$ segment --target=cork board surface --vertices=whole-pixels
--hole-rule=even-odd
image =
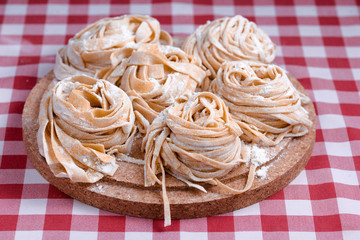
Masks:
[[[139,217],[163,219],[163,205],[160,186],[154,186],[150,188],[143,187],[143,166],[124,162],[118,162],[119,166],[118,170],[113,177],[106,177],[94,184],[76,183],[66,178],[59,178],[55,177],[39,152],[36,138],[38,127],[38,117],[40,100],[53,78],[53,73],[51,72],[41,79],[33,89],[27,99],[24,107],[22,119],[23,123],[23,138],[28,156],[34,166],[43,177],[50,183],[66,194],[85,203],[102,209],[121,214]],[[218,187],[207,184],[203,184],[208,192],[204,193],[196,189],[191,188],[171,176],[166,175],[167,191],[170,203],[172,219],[178,219],[202,217],[220,214],[236,210],[258,202],[274,194],[286,186],[303,170],[311,155],[315,140],[315,109],[311,102],[305,106],[313,123],[307,135],[297,138],[287,138],[271,150],[271,160],[266,179],[255,179],[251,189],[241,194],[230,194]],[[244,186],[247,179],[248,168],[244,164],[235,169],[220,180],[233,188],[240,189]],[[139,158],[144,154],[139,151],[142,136],[140,134],[133,145],[133,156]],[[291,80],[297,89],[304,93],[305,91],[299,82],[294,78],[290,76]]]

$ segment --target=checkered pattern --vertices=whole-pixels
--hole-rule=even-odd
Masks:
[[[0,1],[0,233],[0,239],[207,239],[360,239],[360,31],[359,0],[294,0],[290,1],[274,0],[270,1],[260,0],[235,1],[219,0],[206,1],[202,0],[153,0],[149,2],[142,0],[113,1],[81,0],[36,0],[25,3],[19,0]],[[187,36],[199,25],[219,17],[240,14],[255,22],[266,31],[278,46],[278,53],[275,61],[299,79],[310,95],[315,105],[318,116],[316,142],[313,154],[306,168],[291,184],[275,195],[259,203],[240,210],[219,216],[197,219],[173,221],[171,226],[165,229],[161,220],[141,219],[113,214],[86,205],[70,198],[51,186],[40,176],[27,159],[22,140],[21,113],[27,96],[38,80],[53,68],[56,52],[69,38],[86,25],[104,17],[130,14],[148,14],[158,19],[164,29],[176,36]]]

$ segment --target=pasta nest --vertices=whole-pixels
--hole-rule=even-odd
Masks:
[[[232,17],[227,17],[215,20],[208,23],[197,28],[195,32],[188,37],[183,46],[184,51],[195,56],[205,69],[210,70],[210,79],[214,79],[218,70],[224,62],[242,60],[251,60],[269,63],[274,60],[276,51],[276,46],[265,32],[258,28],[256,24],[239,15]]]
[[[179,98],[176,100],[175,104],[163,111],[151,124],[143,141],[143,147],[145,150],[145,186],[150,186],[157,183],[162,185],[164,203],[165,221],[165,225],[169,224],[170,216],[169,204],[166,193],[165,176],[165,171],[176,178],[186,183],[190,186],[206,192],[205,188],[196,183],[203,182],[219,185],[235,193],[241,192],[249,189],[252,183],[255,166],[252,165],[251,174],[244,190],[238,190],[232,189],[221,183],[218,179],[230,172],[236,165],[247,162],[248,158],[246,149],[242,147],[243,144],[239,137],[242,133],[241,129],[232,119],[224,103],[220,98],[213,94],[208,92],[201,92]],[[156,176],[160,173],[163,175],[161,180]]]
[[[104,78],[114,83],[122,88],[131,98],[138,123],[142,132],[145,132],[148,126],[158,115],[162,111],[174,103],[177,98],[186,94],[194,92],[197,86],[199,86],[207,74],[202,70],[200,66],[194,64],[193,57],[185,53],[180,49],[175,47],[150,44],[145,44],[138,47],[127,60],[124,60],[114,69],[105,74]]]
[[[104,71],[111,67],[117,63],[112,62],[112,55],[118,51],[120,51],[124,48],[131,49],[136,48],[137,45],[147,43],[160,44],[158,43],[172,44],[172,38],[167,32],[160,29],[160,23],[155,19],[149,16],[133,15],[126,15],[119,17],[102,19],[86,27],[69,40],[68,45],[60,50],[57,54],[54,72],[57,79],[61,80],[73,75],[84,74],[95,77],[101,77]]]
[[[266,145],[272,146],[277,144],[285,137],[296,137],[305,135],[312,124],[307,112],[302,105],[310,102],[310,99],[295,89],[284,69],[276,65],[250,61],[236,61],[224,63],[219,70],[216,77],[210,86],[210,91],[220,96],[226,103],[232,116],[244,132],[241,138],[247,141],[256,143],[261,141]]]
[[[39,129],[37,139],[41,155],[44,156],[50,168],[56,177],[66,177],[75,182],[96,182],[105,175],[113,176],[118,166],[115,162],[115,155],[118,153],[125,153],[129,152],[136,130],[134,126],[134,115],[130,99],[123,90],[104,80],[99,80],[83,75],[79,75],[58,82],[51,84],[52,89],[45,94],[42,99],[39,116]]]

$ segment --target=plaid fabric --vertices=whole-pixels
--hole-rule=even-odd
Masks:
[[[238,1],[214,0],[176,0],[172,1],[156,0],[149,2],[143,0],[111,1],[90,0],[86,1],[35,0],[30,2],[10,1],[0,1],[0,233],[0,239],[213,239],[360,239],[360,29],[359,0],[305,0],[281,1],[249,0],[245,3]],[[27,158],[22,140],[21,115],[25,99],[37,81],[53,68],[57,50],[66,44],[67,40],[86,25],[104,17],[135,13],[151,15],[161,22],[162,28],[177,36],[186,36],[195,30],[197,26],[215,18],[240,14],[255,22],[266,31],[278,46],[276,62],[284,67],[302,83],[314,102],[318,116],[316,142],[313,154],[306,168],[291,184],[275,195],[255,205],[223,215],[205,218],[173,221],[171,226],[164,229],[162,220],[143,219],[117,215],[88,206],[63,194],[46,182],[37,172]]]

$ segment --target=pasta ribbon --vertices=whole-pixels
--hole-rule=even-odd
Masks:
[[[308,127],[312,126],[312,122],[309,118],[308,113],[302,106],[302,104],[309,102],[309,98],[297,91],[289,79],[284,69],[276,65],[262,63],[251,61],[236,61],[224,63],[219,70],[216,77],[210,86],[210,91],[220,96],[226,103],[232,116],[244,132],[241,138],[246,141],[256,143],[261,142],[269,146],[273,146],[277,144],[285,137],[296,137],[304,135],[308,132]]]
[[[210,70],[210,77],[205,80],[202,89],[207,91],[211,80],[215,78],[218,70],[224,62],[230,61],[245,60],[262,61],[260,62],[269,63],[275,59],[276,46],[265,32],[258,28],[256,24],[239,15],[232,17],[227,17],[218,19],[201,26],[191,35],[187,39],[182,47],[186,53],[194,55],[204,68]]]
[[[123,90],[104,80],[99,80],[83,75],[79,75],[57,82],[50,91],[46,92],[41,101],[39,117],[39,128],[37,137],[40,153],[45,159],[55,176],[69,178],[75,182],[96,182],[105,175],[113,176],[118,166],[115,161],[115,155],[118,153],[129,153],[136,130],[134,123],[135,118],[130,100]]]
[[[170,46],[162,46],[151,44],[144,44],[134,51],[129,59],[125,68],[120,64],[118,68],[124,68],[123,70],[113,70],[117,72],[123,72],[117,80],[112,80],[115,84],[120,86],[130,97],[133,104],[137,122],[141,131],[145,133],[148,126],[158,115],[162,111],[167,107],[174,103],[177,98],[185,94],[194,92],[197,86],[199,86],[205,77],[205,73],[200,66],[194,64],[193,57],[185,53],[181,49]],[[112,74],[105,74],[105,79]]]
[[[119,17],[102,19],[88,26],[78,33],[69,41],[67,47],[61,48],[56,57],[56,64],[54,69],[55,77],[59,80],[75,75],[83,74],[95,77],[101,78],[104,71],[118,64],[114,59],[113,55],[124,55],[128,57],[135,48],[140,44],[148,43],[161,44],[172,44],[172,38],[166,31],[160,30],[160,25],[157,20],[148,16],[134,15],[126,15]]]
[[[163,192],[165,225],[169,225],[171,221],[169,203],[166,193],[165,176],[165,171],[173,176],[186,183],[190,186],[206,192],[206,190],[197,183],[205,182],[217,185],[233,193],[238,193],[248,190],[251,186],[254,178],[255,166],[251,165],[247,184],[244,189],[240,190],[233,189],[221,183],[218,179],[230,172],[235,166],[250,161],[242,157],[248,155],[247,149],[242,148],[242,142],[239,137],[242,133],[241,129],[232,119],[224,103],[220,98],[213,94],[208,92],[202,92],[178,98],[174,104],[162,112],[153,122],[150,126],[143,141],[143,147],[145,150],[145,164],[144,168],[145,176],[145,186],[150,186],[157,183],[163,186],[162,191]],[[162,176],[160,180],[157,176],[160,172]]]

